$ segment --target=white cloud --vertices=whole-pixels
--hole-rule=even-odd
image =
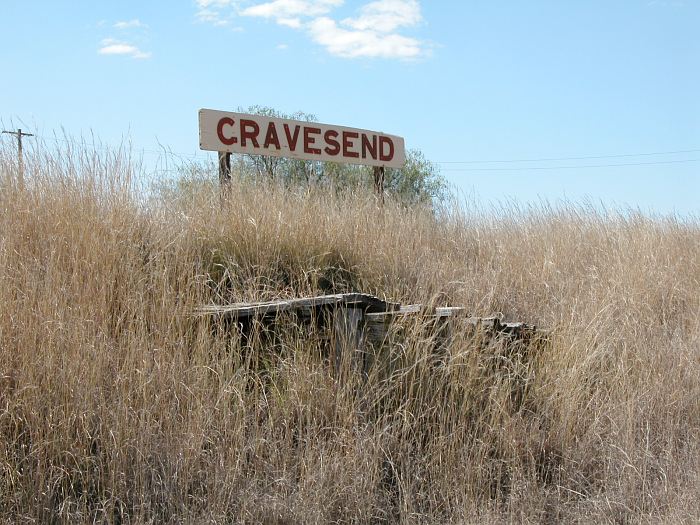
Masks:
[[[220,15],[218,11],[211,10],[207,9],[200,9],[197,13],[196,18],[197,16],[198,21],[203,22],[208,22],[213,23],[219,20]]]
[[[333,55],[347,58],[370,57],[412,59],[425,55],[425,44],[419,40],[401,35],[395,32],[400,28],[415,26],[423,21],[418,0],[376,0],[364,5],[360,10],[358,17],[343,19],[339,24],[327,17],[317,18],[309,24],[309,31],[314,41],[323,46]]]
[[[198,10],[196,16],[199,21],[205,23],[211,23],[217,26],[224,26],[229,24],[230,20],[230,13],[238,4],[238,0],[195,0]]]
[[[218,11],[207,9],[200,9],[197,13],[197,19],[201,22],[207,22],[214,23],[220,20],[220,14]]]
[[[300,17],[313,17],[327,14],[334,8],[342,5],[345,0],[274,0],[245,8],[239,13],[243,16],[251,16],[269,18],[273,18],[278,21],[283,20],[297,19]]]
[[[100,47],[97,52],[102,55],[116,55],[129,56],[135,59],[146,59],[151,57],[151,53],[142,51],[138,47],[128,43],[109,38],[103,40]]]
[[[286,44],[282,43],[277,45],[276,48],[281,51],[287,50],[289,46]]]
[[[377,0],[362,7],[359,18],[349,18],[342,21],[343,24],[357,30],[364,31],[368,30],[377,32],[390,33],[401,27],[407,27],[416,25],[422,21],[420,6],[417,0]]]
[[[127,21],[119,21],[115,23],[113,27],[121,30],[125,29],[138,28],[147,28],[149,27],[138,19],[134,19]]]
[[[423,41],[399,34],[398,30],[418,25],[423,21],[419,0],[375,0],[367,2],[359,9],[358,16],[339,20],[332,15],[333,10],[344,4],[344,0],[275,0],[248,2],[241,0],[195,0],[198,7],[197,17],[200,21],[224,26],[236,10],[240,16],[264,18],[274,20],[277,24],[306,32],[314,42],[324,47],[330,54],[345,58],[372,57],[376,58],[415,59],[427,54],[426,45]]]
[[[361,57],[384,58],[415,59],[424,54],[423,45],[419,40],[392,33],[388,34],[370,30],[349,30],[339,26],[334,20],[326,17],[314,19],[309,25],[309,31],[313,40],[327,49],[330,54],[345,58],[357,58]]]
[[[302,22],[300,18],[277,18],[277,23],[294,29],[298,29],[302,28]]]
[[[197,6],[201,9],[215,8],[215,9],[228,7],[236,5],[238,3],[234,0],[196,0]]]

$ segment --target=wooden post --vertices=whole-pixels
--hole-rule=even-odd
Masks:
[[[380,203],[382,206],[384,203],[384,189],[385,169],[384,165],[380,167],[376,166],[374,168],[374,186],[375,192]]]
[[[228,198],[230,194],[231,180],[231,153],[225,152],[218,152],[219,168],[219,178],[221,195],[222,199]]]
[[[34,136],[33,134],[26,133],[22,132],[21,128],[15,132],[9,131],[2,131],[3,134],[7,134],[16,135],[18,142],[18,184],[21,191],[24,187],[24,172],[23,155],[23,151],[22,138]]]

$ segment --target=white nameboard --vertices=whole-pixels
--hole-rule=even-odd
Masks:
[[[205,109],[200,109],[199,114],[200,146],[202,150],[293,158],[302,160],[323,161],[395,168],[402,168],[406,161],[404,138],[372,131],[330,125]]]

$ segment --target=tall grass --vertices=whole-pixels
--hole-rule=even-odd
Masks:
[[[206,522],[322,523],[573,522],[697,522],[700,518],[700,227],[696,220],[578,206],[484,209],[451,204],[437,213],[389,203],[380,211],[371,196],[234,183],[228,203],[222,204],[214,188],[203,186],[176,194],[144,196],[134,182],[138,168],[123,151],[110,155],[70,147],[28,157],[26,189],[18,189],[12,150],[0,149],[0,519],[6,522],[127,523]],[[498,314],[551,329],[551,344],[527,354],[510,355],[466,337],[455,337],[438,363],[432,357],[433,341],[417,324],[388,346],[366,377],[339,373],[328,363],[320,341],[289,325],[274,343],[262,338],[244,349],[233,335],[191,315],[200,304],[259,300],[340,291],[363,291],[401,302],[464,305],[475,315]]]

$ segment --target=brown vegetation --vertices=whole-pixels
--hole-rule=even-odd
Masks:
[[[216,191],[205,187],[172,198],[144,197],[130,186],[131,165],[125,157],[70,150],[28,160],[27,189],[16,189],[10,151],[0,153],[0,515],[2,521],[149,523],[178,522],[359,523],[570,522],[697,522],[700,518],[700,225],[695,219],[649,218],[633,212],[606,212],[578,206],[490,211],[455,206],[437,213],[390,204],[379,212],[371,195],[286,190],[247,183],[233,186],[229,205],[222,207]],[[367,378],[338,377],[315,341],[290,327],[272,349],[259,340],[253,352],[243,351],[231,335],[191,318],[199,304],[300,296],[331,291],[363,291],[401,302],[462,305],[475,315],[497,314],[552,329],[552,344],[526,356],[496,355],[464,338],[455,338],[441,363],[428,359],[432,346],[418,329],[388,350],[394,355],[391,371],[376,365]]]

